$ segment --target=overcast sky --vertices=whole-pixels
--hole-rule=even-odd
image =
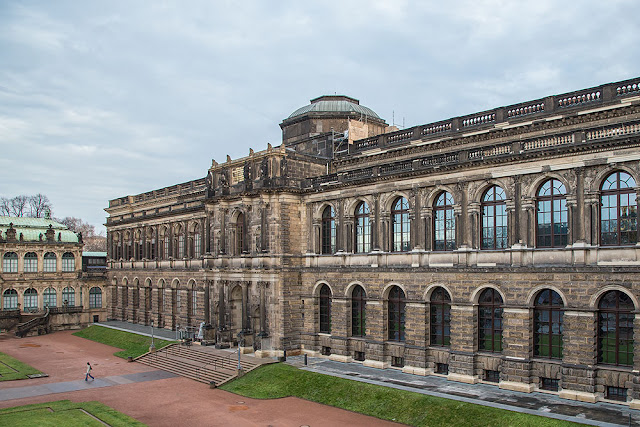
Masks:
[[[77,216],[103,230],[108,200],[204,177],[213,159],[238,158],[281,142],[280,121],[318,95],[338,93],[355,97],[388,121],[409,127],[518,102],[640,76],[638,0],[576,1],[371,1],[145,1],[44,1],[0,1],[0,196],[43,193],[51,199],[56,217]]]

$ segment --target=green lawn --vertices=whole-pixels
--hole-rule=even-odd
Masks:
[[[21,362],[18,360],[10,356],[0,352],[0,381],[6,381],[22,379],[28,379],[27,375],[40,374],[41,372],[30,366]]]
[[[114,353],[114,355],[125,359],[130,356],[135,358],[147,352],[151,343],[151,337],[149,337],[94,325],[92,325],[73,334],[74,335],[124,350]],[[155,338],[154,343],[157,349],[162,348],[176,341],[168,341]]]
[[[520,427],[535,426],[575,426],[579,424],[482,406],[380,386],[304,371],[282,363],[263,366],[221,387],[223,389],[243,396],[262,399],[292,396],[384,419],[415,426],[516,426]]]
[[[66,400],[0,409],[0,425],[17,427],[46,426],[56,427],[91,426],[101,427],[105,425],[94,418],[96,418],[113,427],[124,426],[143,426],[145,425],[99,402],[81,402],[77,403]]]

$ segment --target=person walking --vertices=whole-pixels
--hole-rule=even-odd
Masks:
[[[87,363],[87,368],[86,372],[85,381],[88,381],[89,376],[93,381],[95,379],[91,374],[92,367],[88,361]]]

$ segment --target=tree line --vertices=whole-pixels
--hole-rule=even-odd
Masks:
[[[52,213],[52,206],[50,200],[46,195],[39,193],[35,195],[20,195],[12,198],[0,197],[0,216],[22,217],[43,218],[50,218],[68,227],[71,231],[82,234],[84,245],[84,251],[106,251],[106,238],[103,232],[97,233],[94,226],[75,217],[53,218]]]

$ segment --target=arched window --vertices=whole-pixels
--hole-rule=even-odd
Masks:
[[[165,226],[162,241],[162,259],[166,260],[169,259],[170,255],[169,246],[169,232],[167,228]]]
[[[28,288],[24,293],[24,306],[23,308],[25,312],[34,312],[38,310],[38,295],[37,291],[33,288]]]
[[[92,287],[89,292],[89,308],[102,308],[102,291],[100,287]]]
[[[140,261],[143,257],[143,242],[142,233],[139,229],[135,234],[135,259]]]
[[[184,228],[182,226],[178,226],[177,230],[176,253],[177,258],[180,259],[184,258],[185,254],[184,252],[185,236]]]
[[[450,322],[451,300],[449,293],[443,287],[438,287],[431,293],[430,304],[430,344],[436,346],[450,346]]]
[[[75,270],[75,259],[74,255],[70,252],[65,252],[62,257],[62,271],[65,272],[74,272]]]
[[[405,252],[410,250],[410,229],[409,206],[407,199],[403,197],[399,197],[393,202],[391,213],[392,231],[391,236],[392,244],[392,252]]]
[[[192,285],[191,294],[191,309],[190,313],[192,316],[195,315],[197,307],[197,292],[196,285],[194,284]]]
[[[29,252],[24,255],[24,272],[37,272],[38,270],[38,258],[36,253],[32,252]]]
[[[634,305],[632,300],[626,293],[616,290],[607,292],[601,297],[598,307],[598,363],[617,365],[622,365],[633,366],[633,341]]]
[[[18,308],[18,292],[14,289],[6,289],[3,294],[3,310],[14,310]]]
[[[366,253],[371,251],[371,231],[369,214],[370,214],[369,208],[367,202],[360,202],[355,209],[355,233],[354,252],[359,253]]]
[[[635,187],[636,185],[635,181],[627,172],[614,172],[608,176],[602,184],[600,220],[601,232],[601,245],[620,245],[635,244],[637,241],[637,204]]]
[[[57,305],[57,295],[56,290],[51,287],[49,287],[44,290],[43,295],[43,303],[44,307],[56,307]]]
[[[397,286],[393,286],[389,293],[388,304],[388,339],[392,341],[405,341],[405,295],[402,289]]]
[[[47,252],[44,256],[44,262],[43,266],[44,268],[44,272],[56,272],[57,270],[57,258],[54,252]]]
[[[63,289],[62,293],[62,297],[63,303],[64,304],[69,307],[75,307],[75,291],[73,287],[68,286]]]
[[[482,210],[482,230],[481,249],[503,249],[507,247],[507,216],[504,190],[498,186],[493,186],[484,193],[481,206]]]
[[[18,255],[14,252],[6,252],[3,257],[3,273],[18,273]]]
[[[321,246],[321,254],[333,254],[336,249],[336,233],[335,216],[335,212],[332,206],[327,206],[324,210],[322,214],[322,222],[321,229],[322,227]]]
[[[564,305],[562,299],[558,293],[549,289],[544,289],[538,293],[534,303],[534,356],[547,358],[562,359],[563,353],[563,323]]]
[[[454,203],[453,198],[449,192],[442,192],[436,199],[434,209],[433,226],[434,232],[434,249],[440,251],[447,251],[454,250],[456,246],[455,237],[455,222],[453,204]]]
[[[565,247],[568,243],[568,210],[566,204],[566,190],[564,185],[558,179],[549,179],[542,184],[538,190],[536,216],[537,226],[536,230],[537,236],[537,247]]]
[[[245,250],[246,237],[245,234],[245,217],[243,213],[239,213],[236,219],[235,228],[236,242],[235,255],[241,255]]]
[[[319,332],[324,333],[331,333],[331,291],[328,285],[324,284],[320,290],[319,306],[320,304]]]
[[[503,310],[502,306],[503,302],[502,298],[498,292],[492,288],[488,288],[482,292],[479,298],[478,317],[478,346],[480,351],[498,352],[502,352],[502,316]]]
[[[165,301],[166,300],[165,295],[165,284],[163,280],[159,285],[158,290],[158,307],[161,311],[162,313],[166,312]]]
[[[198,224],[195,224],[193,234],[193,248],[192,253],[194,258],[198,257],[202,254],[201,241],[201,236]]]
[[[365,336],[366,330],[366,321],[365,310],[366,304],[365,300],[366,296],[364,289],[360,285],[356,285],[352,292],[351,306],[352,322],[352,336],[362,337]]]

